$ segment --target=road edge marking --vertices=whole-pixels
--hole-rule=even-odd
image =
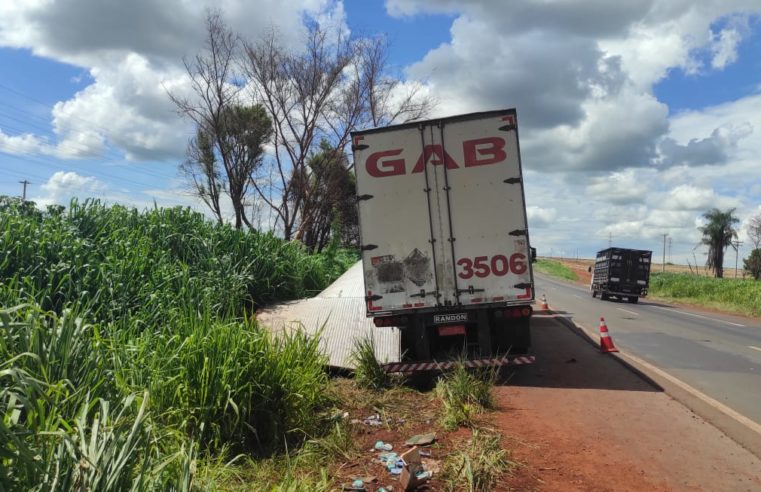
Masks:
[[[621,358],[633,365],[640,365],[659,376],[680,388],[696,398],[756,433],[761,437],[761,425],[709,396],[685,382],[657,367],[642,359],[627,352],[623,352],[619,350],[618,354],[610,354]],[[577,327],[583,331],[585,335],[594,342],[594,338],[590,329],[584,325],[570,321]]]

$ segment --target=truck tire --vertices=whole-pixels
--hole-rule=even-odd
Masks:
[[[600,299],[604,301],[605,301],[609,299],[609,295],[603,292],[601,292],[600,295]]]
[[[638,302],[638,297],[633,296],[631,296],[627,298],[629,303],[637,304]]]
[[[592,289],[591,292],[591,296],[594,298],[598,297],[597,296],[597,291]]]

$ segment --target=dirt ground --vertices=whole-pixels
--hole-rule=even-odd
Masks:
[[[507,436],[515,459],[524,464],[504,483],[507,490],[761,490],[761,461],[715,428],[672,399],[660,389],[652,386],[611,357],[598,352],[596,348],[553,318],[540,319],[533,325],[537,362],[516,372],[508,385],[496,389],[500,409],[495,415],[496,426]]]
[[[761,461],[708,423],[608,355],[601,354],[592,344],[548,314],[535,320],[533,331],[537,363],[503,371],[501,382],[495,389],[497,409],[485,415],[481,425],[499,431],[503,436],[503,445],[517,465],[494,490],[584,490],[701,490],[712,491],[761,490]],[[428,449],[434,462],[440,464],[471,435],[469,428],[450,433],[443,432],[437,425],[438,404],[431,393],[410,393],[392,396],[385,406],[390,425],[375,427],[359,424],[355,430],[362,454],[359,458],[341,465],[335,472],[345,482],[356,476],[372,476],[378,479],[368,490],[376,490],[381,485],[399,490],[399,483],[375,459],[377,452],[369,451],[377,440],[392,443],[395,450],[404,449],[403,442],[413,434],[436,430],[438,442]],[[381,405],[364,402],[351,410],[352,415],[370,414]],[[436,478],[426,490],[441,490],[444,484]]]

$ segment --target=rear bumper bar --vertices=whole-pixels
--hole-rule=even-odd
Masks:
[[[439,361],[407,362],[390,363],[381,365],[385,372],[390,373],[410,373],[419,371],[442,370],[450,369],[460,364],[467,368],[492,367],[514,365],[527,365],[535,362],[535,356],[506,356],[499,358],[494,358],[474,359],[462,361]]]

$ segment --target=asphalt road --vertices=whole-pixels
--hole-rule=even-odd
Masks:
[[[617,347],[650,363],[761,425],[761,321],[688,309],[663,304],[643,298],[636,304],[592,298],[587,288],[535,274],[537,300],[545,293],[549,305],[555,311],[565,312],[574,323],[597,330],[602,315]]]

